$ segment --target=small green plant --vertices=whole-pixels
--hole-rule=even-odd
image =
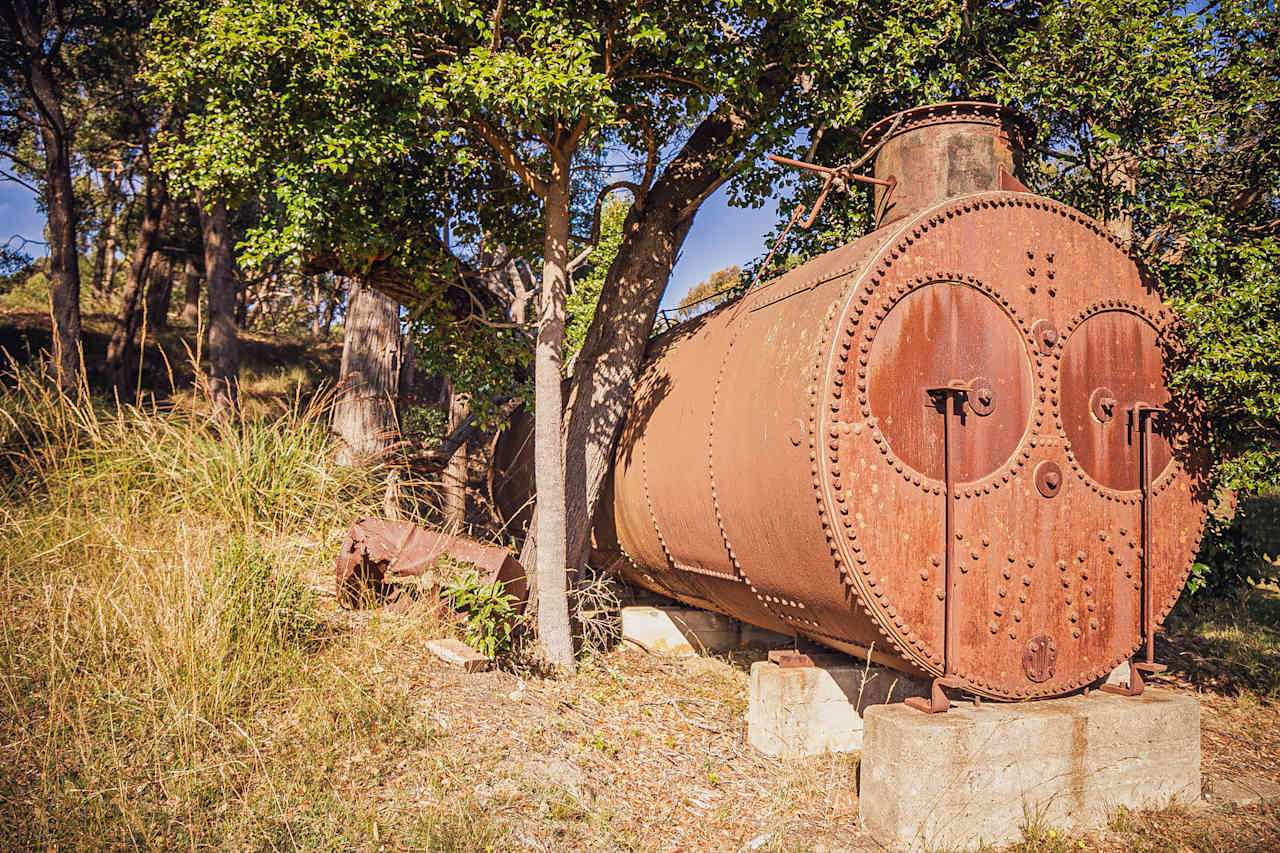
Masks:
[[[517,615],[514,606],[516,598],[506,592],[504,583],[500,581],[484,582],[475,568],[464,568],[456,573],[452,579],[442,585],[441,595],[451,606],[466,613],[467,621],[464,631],[464,641],[478,652],[492,659],[511,651],[512,635]]]

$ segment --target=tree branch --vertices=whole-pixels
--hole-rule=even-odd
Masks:
[[[40,191],[34,186],[30,184],[18,177],[0,168],[0,177],[6,180],[16,183],[30,191],[34,194],[39,195]]]
[[[506,138],[483,119],[477,118],[472,120],[473,126],[479,134],[498,155],[506,166],[540,198],[545,198],[548,190],[548,182],[533,171],[522,159]]]
[[[502,34],[502,21],[505,10],[506,0],[498,0],[491,18],[491,27],[492,31],[491,46],[491,51],[497,52],[501,46]]]
[[[708,96],[713,96],[713,93],[703,85],[689,78],[663,72],[645,72],[628,75],[622,75],[617,80],[640,79],[661,79],[690,86],[697,89]]]

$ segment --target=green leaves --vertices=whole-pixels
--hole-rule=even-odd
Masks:
[[[512,635],[517,617],[515,606],[517,599],[506,592],[502,581],[484,582],[474,568],[464,563],[454,576],[441,587],[442,598],[453,607],[466,613],[467,621],[464,630],[464,643],[491,660],[511,650]]]

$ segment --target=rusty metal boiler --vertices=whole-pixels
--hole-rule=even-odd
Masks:
[[[611,502],[597,524],[597,550],[614,552],[627,579],[685,602],[818,642],[987,697],[1009,700],[1059,695],[1094,684],[1140,649],[1177,599],[1202,535],[1207,498],[1203,456],[1165,382],[1166,346],[1174,318],[1121,243],[1101,224],[1062,203],[1031,193],[1019,182],[1026,131],[1017,114],[990,104],[952,103],[911,109],[870,128],[864,140],[876,155],[878,220],[876,230],[748,292],[743,298],[655,339],[617,448]]]

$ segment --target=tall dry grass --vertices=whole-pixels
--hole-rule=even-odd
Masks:
[[[351,849],[377,836],[376,802],[352,795],[363,773],[352,756],[423,747],[434,735],[409,709],[410,693],[368,673],[368,661],[432,631],[423,625],[371,624],[359,631],[344,630],[331,602],[318,603],[314,586],[327,576],[342,531],[356,515],[380,511],[383,472],[345,468],[334,463],[323,402],[297,404],[276,418],[216,428],[190,409],[154,410],[64,397],[47,380],[18,372],[0,390],[0,833],[5,848],[134,849],[256,848]],[[487,827],[421,815],[408,823],[426,847],[438,847],[486,837]]]

